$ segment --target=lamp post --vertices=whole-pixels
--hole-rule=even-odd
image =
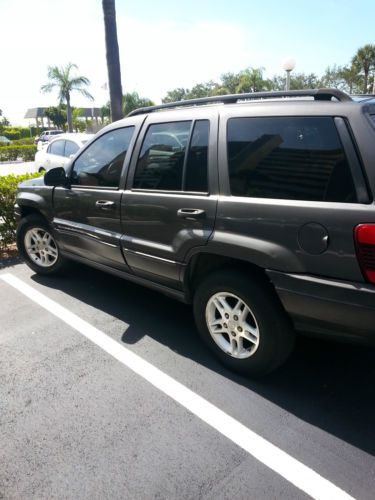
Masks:
[[[286,71],[286,84],[285,89],[286,91],[290,90],[290,75],[291,71],[295,68],[296,63],[295,59],[291,58],[288,58],[284,60],[282,64],[282,68]]]

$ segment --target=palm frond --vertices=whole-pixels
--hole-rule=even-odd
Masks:
[[[93,100],[93,96],[83,87],[90,85],[90,80],[86,77],[81,75],[81,76],[72,75],[72,70],[77,70],[78,66],[75,64],[70,62],[65,66],[49,66],[47,69],[47,73],[49,82],[41,87],[42,92],[51,92],[54,88],[58,89],[58,99],[60,104],[70,99],[70,92],[76,91],[80,93],[88,99]]]
[[[52,83],[48,83],[41,86],[41,91],[44,93],[48,93],[52,91],[55,88],[56,84]]]
[[[82,89],[77,88],[73,90],[75,90],[88,99],[92,101],[94,101],[94,97],[87,91],[88,90]]]

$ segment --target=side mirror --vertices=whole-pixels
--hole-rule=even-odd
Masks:
[[[68,185],[68,180],[65,169],[62,167],[56,167],[46,172],[44,176],[44,181],[45,185],[50,186],[60,186],[67,187]]]

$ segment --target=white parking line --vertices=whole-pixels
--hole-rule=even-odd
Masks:
[[[331,500],[338,499],[353,499],[350,495],[314,471],[254,432],[203,398],[155,367],[76,315],[11,274],[7,273],[0,276],[1,279],[93,342],[109,354],[119,361],[209,425],[298,488],[314,498]]]

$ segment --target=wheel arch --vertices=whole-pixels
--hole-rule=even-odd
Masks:
[[[46,216],[40,209],[35,207],[36,206],[24,205],[19,205],[19,210],[21,218],[24,218],[30,215],[36,215],[41,217],[47,222],[49,221],[48,220]]]
[[[227,269],[237,270],[250,276],[262,282],[268,287],[276,293],[274,288],[264,269],[254,263],[244,260],[236,258],[224,256],[218,253],[208,252],[201,252],[193,255],[185,267],[182,280],[185,289],[189,297],[189,301],[191,301],[195,290],[202,281],[210,274],[216,271]]]

